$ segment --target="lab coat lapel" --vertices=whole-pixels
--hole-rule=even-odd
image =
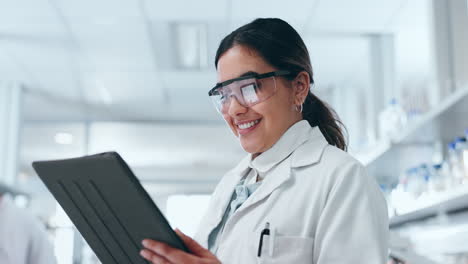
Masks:
[[[201,234],[202,244],[207,245],[208,241],[208,237],[215,227],[216,228],[221,221],[228,205],[236,185],[237,185],[248,167],[248,164],[251,157],[248,155],[233,169],[224,176],[218,188],[219,192],[214,194],[212,199],[214,199],[214,205],[212,211],[208,212],[209,216],[203,229],[206,231]]]
[[[276,189],[283,184],[289,179],[291,175],[291,170],[290,161],[291,160],[287,159],[282,162],[272,169],[271,174],[268,175],[263,182],[253,194],[250,198],[245,201],[245,203],[236,211],[240,212],[253,205],[261,201],[267,197]]]
[[[309,139],[295,149],[293,153],[273,168],[262,184],[260,186],[252,195],[238,210],[239,212],[261,201],[267,197],[275,190],[285,183],[291,178],[292,168],[296,168],[315,164],[319,162],[323,153],[323,152],[328,145],[328,143],[318,128],[312,128],[309,133]]]
[[[323,135],[318,127],[314,127],[310,132],[308,141],[304,143],[301,147],[297,148],[291,156],[291,167],[296,168],[312,165],[320,161],[321,158],[325,149],[329,145],[327,141]]]

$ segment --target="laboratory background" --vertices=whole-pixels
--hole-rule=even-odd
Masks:
[[[311,91],[334,107],[347,129],[350,153],[365,165],[369,174],[377,180],[388,203],[391,235],[389,252],[391,257],[412,264],[440,263],[449,264],[468,264],[468,60],[468,0],[312,0],[266,1],[229,0],[171,1],[149,0],[85,0],[75,1],[53,0],[0,0],[0,193],[9,193],[17,206],[29,212],[45,226],[59,264],[98,264],[97,258],[31,167],[32,161],[75,157],[107,151],[118,151],[130,166],[147,191],[172,224],[192,236],[219,179],[245,155],[237,140],[211,103],[207,92],[216,82],[214,56],[220,40],[234,29],[259,17],[278,17],[287,21],[299,32],[309,49],[316,81]]]

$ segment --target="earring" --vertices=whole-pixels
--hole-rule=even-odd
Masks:
[[[303,104],[299,104],[301,105],[296,105],[295,108],[297,112],[302,113],[303,109]]]

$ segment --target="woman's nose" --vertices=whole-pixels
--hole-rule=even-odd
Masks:
[[[248,108],[240,104],[235,96],[234,96],[230,98],[230,102],[228,108],[228,114],[231,116],[236,116],[243,113],[247,112]]]

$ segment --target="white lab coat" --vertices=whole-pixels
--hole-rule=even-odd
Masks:
[[[0,264],[52,264],[56,263],[52,245],[48,239],[44,226],[40,223],[38,219],[27,211],[16,207],[9,196],[2,196],[0,199]]]
[[[345,152],[329,144],[317,127],[311,128],[307,122],[303,120],[292,126],[281,139],[280,149],[276,144],[272,148],[277,153],[286,157],[268,171],[261,185],[227,221],[223,233],[218,237],[219,247],[215,255],[224,263],[294,263],[339,264],[353,263],[368,264],[383,264],[387,262],[388,248],[388,219],[386,202],[374,179],[366,174],[365,168],[357,161]],[[201,245],[207,247],[209,234],[220,222],[236,185],[245,173],[252,155],[248,155],[239,165],[224,176],[215,190],[206,214],[202,220],[195,238]],[[265,228],[267,221],[270,225],[270,236],[264,236],[261,257],[257,256],[261,231]]]

